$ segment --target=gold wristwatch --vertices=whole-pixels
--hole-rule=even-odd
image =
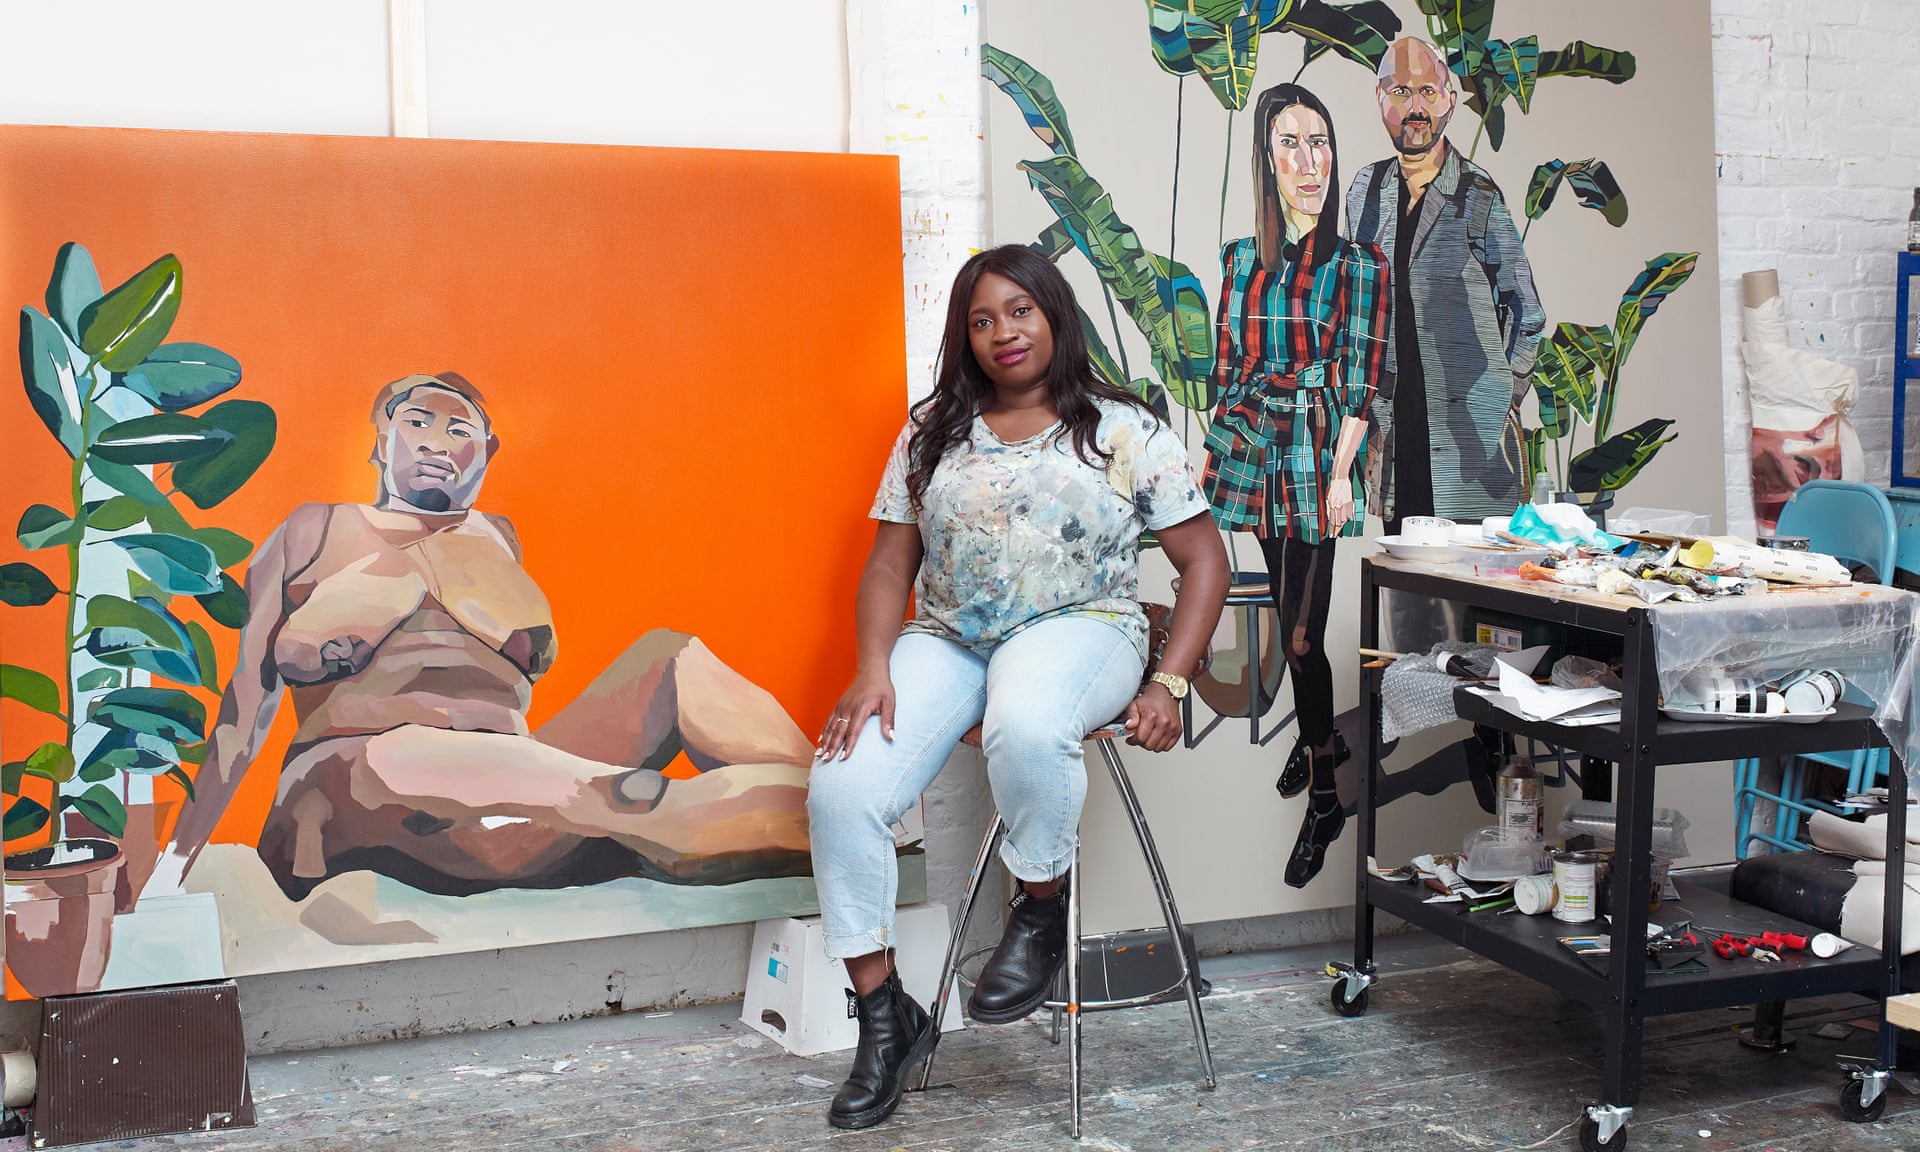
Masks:
[[[1175,700],[1183,700],[1188,694],[1190,686],[1187,678],[1166,672],[1154,672],[1148,679],[1163,686]]]

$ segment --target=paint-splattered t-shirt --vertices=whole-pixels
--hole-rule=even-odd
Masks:
[[[1077,615],[1104,620],[1125,632],[1146,659],[1147,621],[1137,601],[1138,541],[1142,530],[1167,528],[1209,511],[1192,475],[1187,450],[1173,431],[1141,408],[1101,400],[1097,444],[1113,454],[1110,464],[1082,462],[1061,425],[1012,444],[1003,441],[976,415],[969,442],[950,450],[935,469],[917,516],[908,494],[908,445],[915,427],[910,421],[893,448],[870,516],[878,520],[918,524],[925,549],[916,617],[905,630],[940,635],[977,648],[994,645],[1041,620]]]

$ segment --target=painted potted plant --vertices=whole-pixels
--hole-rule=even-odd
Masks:
[[[1643,326],[1668,295],[1685,283],[1696,266],[1698,253],[1668,253],[1647,262],[1622,297],[1612,326],[1560,323],[1549,341],[1543,344],[1532,375],[1541,426],[1525,430],[1526,476],[1547,472],[1555,486],[1557,499],[1573,499],[1592,509],[1604,511],[1616,493],[1639,473],[1663,445],[1678,437],[1667,433],[1674,421],[1655,417],[1617,434],[1612,429],[1623,370]],[[1576,434],[1583,428],[1589,432],[1589,447],[1575,453]]]
[[[113,913],[129,909],[156,858],[160,832],[150,779],[167,778],[192,795],[192,766],[204,760],[208,694],[220,690],[212,635],[179,604],[190,599],[210,623],[238,629],[247,612],[243,587],[228,571],[251,554],[252,543],[225,528],[195,528],[173,502],[181,494],[202,510],[214,507],[243,485],[270,453],[277,433],[273,409],[258,401],[228,400],[192,414],[241,382],[237,360],[206,344],[165,342],[182,303],[183,273],[179,259],[167,254],[111,291],[104,291],[88,250],[70,242],[56,256],[43,310],[21,309],[21,376],[31,409],[69,459],[61,506],[34,502],[21,513],[16,533],[23,549],[52,553],[50,564],[19,562],[0,565],[0,602],[25,610],[48,606],[58,611],[61,667],[44,671],[12,663],[0,665],[0,695],[43,715],[47,736],[27,757],[4,763],[4,839],[29,844],[5,857],[7,966],[26,989],[39,996],[93,990],[106,969]],[[34,623],[51,622],[51,613],[22,613]]]

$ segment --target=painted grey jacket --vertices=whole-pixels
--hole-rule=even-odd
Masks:
[[[1546,317],[1536,293],[1528,261],[1501,192],[1489,175],[1449,145],[1441,170],[1422,198],[1409,268],[1425,380],[1436,515],[1466,520],[1511,513],[1524,496],[1519,471],[1518,407],[1532,389],[1530,379]],[[1398,160],[1388,158],[1361,169],[1349,190],[1346,217],[1353,241],[1376,245],[1392,260],[1403,192]],[[1370,510],[1387,519],[1394,511],[1391,412],[1397,369],[1397,350],[1389,352],[1371,431],[1375,474],[1368,485]]]

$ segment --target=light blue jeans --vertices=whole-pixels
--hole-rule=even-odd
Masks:
[[[1043,883],[1067,871],[1087,787],[1083,743],[1086,733],[1115,719],[1137,692],[1144,668],[1129,636],[1097,618],[1065,617],[1045,620],[1022,631],[983,654],[952,640],[911,632],[897,638],[889,667],[896,697],[894,739],[883,739],[878,716],[868,718],[850,756],[813,765],[808,797],[813,863],[829,957],[862,956],[889,947],[898,884],[892,825],[935,778],[962,735],[980,723],[994,802],[1009,829],[1000,855],[1017,878]]]

